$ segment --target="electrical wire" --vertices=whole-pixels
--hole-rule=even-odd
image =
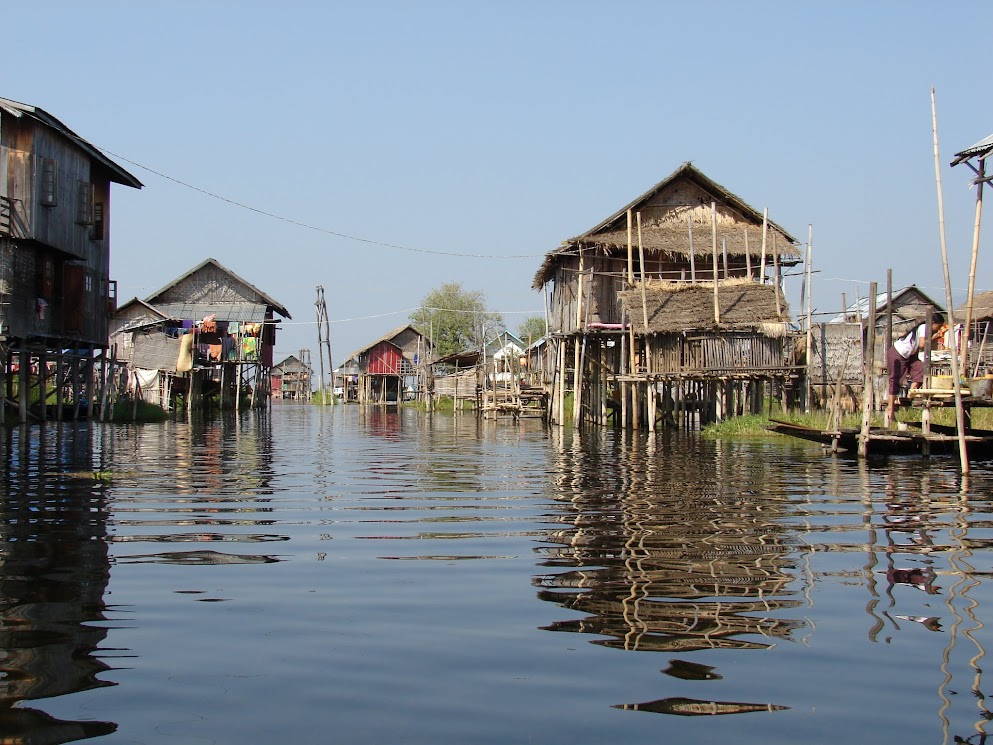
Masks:
[[[541,259],[540,255],[496,255],[450,252],[412,247],[365,238],[335,231],[291,218],[252,206],[196,186],[115,153],[97,145],[92,146],[108,156],[127,163],[188,189],[240,208],[305,229],[352,241],[423,254],[468,258],[493,259],[527,259],[532,260]]]

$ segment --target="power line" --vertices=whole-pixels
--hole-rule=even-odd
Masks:
[[[122,161],[191,190],[237,207],[302,228],[348,240],[417,253],[468,258],[493,259],[536,259],[541,257],[534,255],[496,255],[461,253],[410,247],[347,234],[310,224],[249,205],[199,187],[161,172],[96,145],[92,145],[109,156]]]

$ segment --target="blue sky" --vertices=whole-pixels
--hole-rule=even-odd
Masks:
[[[316,285],[325,287],[335,361],[402,323],[430,290],[449,280],[482,292],[513,330],[525,316],[543,313],[543,297],[529,288],[544,253],[598,223],[688,160],[803,241],[813,224],[814,306],[832,312],[875,279],[883,290],[889,268],[896,287],[914,283],[944,301],[932,143],[930,90],[936,88],[947,240],[957,301],[966,287],[976,197],[966,166],[947,167],[954,153],[993,133],[993,109],[984,39],[993,18],[989,2],[584,2],[253,2],[34,2],[4,8],[4,59],[0,96],[39,106],[106,151],[146,185],[141,191],[118,187],[112,197],[112,270],[122,300],[146,296],[210,256],[282,302],[292,313],[277,342],[277,359],[309,347],[317,358]],[[981,243],[977,288],[991,290],[990,225]],[[793,279],[788,290],[797,310],[800,282]]]

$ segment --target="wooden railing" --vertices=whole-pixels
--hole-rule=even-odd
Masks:
[[[13,209],[12,199],[4,196],[0,196],[0,236],[11,236],[11,221]]]

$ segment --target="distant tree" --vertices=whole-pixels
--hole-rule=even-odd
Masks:
[[[462,288],[461,283],[449,282],[429,292],[424,298],[420,307],[409,316],[411,321],[423,333],[432,337],[436,356],[440,356],[480,348],[484,342],[505,328],[501,314],[485,310],[485,294],[480,291],[467,291]]]
[[[518,337],[528,345],[540,339],[546,335],[546,326],[544,317],[540,316],[531,316],[523,320],[518,327]]]

